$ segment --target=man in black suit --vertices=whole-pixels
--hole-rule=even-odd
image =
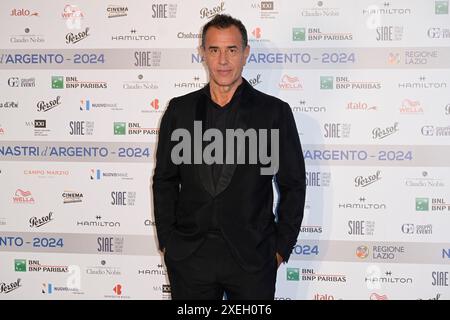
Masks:
[[[276,272],[281,262],[288,260],[298,235],[303,216],[306,189],[304,160],[295,122],[289,105],[279,99],[255,90],[241,75],[249,53],[246,29],[240,21],[227,15],[217,15],[203,27],[202,54],[209,73],[210,83],[202,89],[171,100],[161,122],[153,183],[154,210],[159,246],[164,253],[173,299],[222,299],[225,292],[227,299],[274,299]],[[279,202],[275,216],[273,212],[273,180],[279,193]]]

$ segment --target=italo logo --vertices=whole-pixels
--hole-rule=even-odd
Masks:
[[[32,12],[31,10],[22,8],[20,9],[15,8],[11,10],[10,16],[21,17],[28,17],[33,16],[38,17],[39,15],[39,13],[33,10]]]

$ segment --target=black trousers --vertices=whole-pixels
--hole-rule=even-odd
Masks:
[[[247,272],[240,267],[235,260],[227,244],[221,235],[213,234],[208,234],[205,240],[199,249],[193,254],[187,258],[181,261],[173,261],[166,254],[164,258],[166,265],[171,288],[172,300],[222,300],[224,297],[229,300],[274,300],[277,265],[276,256],[274,256],[272,261],[259,271],[255,273],[251,273]]]

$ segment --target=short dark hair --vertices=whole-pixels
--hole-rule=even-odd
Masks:
[[[202,47],[205,48],[205,40],[207,30],[211,27],[215,27],[219,29],[224,29],[232,26],[236,26],[239,30],[241,34],[242,38],[242,42],[243,48],[247,48],[248,40],[247,31],[245,27],[241,21],[232,17],[232,16],[225,14],[217,14],[216,16],[205,24],[202,29]]]

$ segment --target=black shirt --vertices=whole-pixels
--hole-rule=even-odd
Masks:
[[[221,106],[214,102],[211,97],[209,84],[205,87],[204,92],[208,97],[206,111],[207,109],[205,129],[213,128],[218,129],[222,133],[223,141],[223,163],[225,163],[226,155],[225,144],[226,129],[234,129],[234,122],[236,113],[242,93],[244,85],[244,81],[238,87],[233,95],[232,99],[225,105]],[[212,164],[211,167],[214,184],[216,185],[220,177],[223,166],[223,164]]]

